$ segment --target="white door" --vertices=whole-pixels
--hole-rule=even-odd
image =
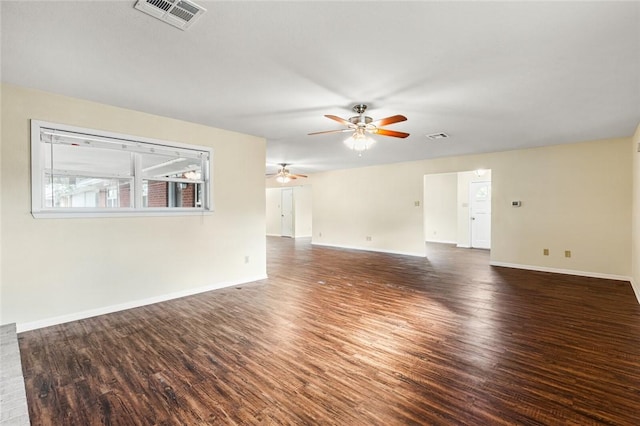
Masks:
[[[489,249],[491,245],[491,182],[470,182],[470,197],[471,237],[471,247]]]
[[[293,188],[287,188],[282,190],[281,194],[281,235],[285,237],[294,237],[294,219]]]

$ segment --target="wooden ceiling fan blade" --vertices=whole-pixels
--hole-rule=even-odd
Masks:
[[[307,135],[314,135],[323,134],[334,133],[347,132],[351,132],[354,130],[352,129],[338,129],[340,130],[335,130],[323,131],[310,133]]]
[[[326,117],[333,120],[338,122],[344,125],[352,127],[354,125],[350,121],[334,115],[325,115],[325,117]]]
[[[296,174],[294,175],[289,175],[291,176],[295,176],[297,178],[306,178],[309,176],[300,174]]]
[[[407,119],[405,116],[401,115],[396,115],[392,116],[377,120],[372,122],[371,124],[377,127],[380,127],[399,122],[406,121]]]
[[[377,134],[385,136],[388,136],[400,138],[405,138],[409,136],[410,134],[408,133],[389,130],[383,129],[379,129],[379,128],[374,132]]]

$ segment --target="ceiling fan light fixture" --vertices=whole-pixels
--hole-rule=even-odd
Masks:
[[[275,178],[276,181],[281,184],[284,184],[296,179],[301,178],[306,178],[309,176],[302,174],[294,174],[289,172],[291,171],[287,168],[288,164],[286,163],[279,163],[279,168],[276,174],[267,174],[267,178]]]
[[[376,141],[370,137],[361,129],[357,129],[351,136],[347,138],[344,142],[347,147],[352,150],[360,153],[369,149]]]

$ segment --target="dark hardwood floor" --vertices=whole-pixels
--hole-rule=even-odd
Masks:
[[[488,266],[488,251],[429,245],[429,259],[310,246],[309,241],[268,238],[268,280],[20,334],[19,339],[32,425],[166,425],[235,424],[314,425],[318,424],[365,425],[441,424],[446,425],[640,425],[640,309],[629,283],[534,272]]]

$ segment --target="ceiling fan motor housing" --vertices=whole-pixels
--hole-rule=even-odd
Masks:
[[[349,121],[357,126],[358,129],[362,129],[362,131],[366,130],[370,132],[375,132],[375,126],[369,125],[373,120],[372,118],[364,115],[367,108],[367,104],[358,104],[353,107],[353,111],[360,115],[349,118]]]
[[[356,116],[349,118],[350,122],[356,125],[361,124],[365,124],[365,125],[370,123],[373,121],[371,117],[360,115],[361,116]]]
[[[367,105],[365,104],[358,104],[353,107],[353,111],[359,114],[363,114],[366,110],[367,109]]]

